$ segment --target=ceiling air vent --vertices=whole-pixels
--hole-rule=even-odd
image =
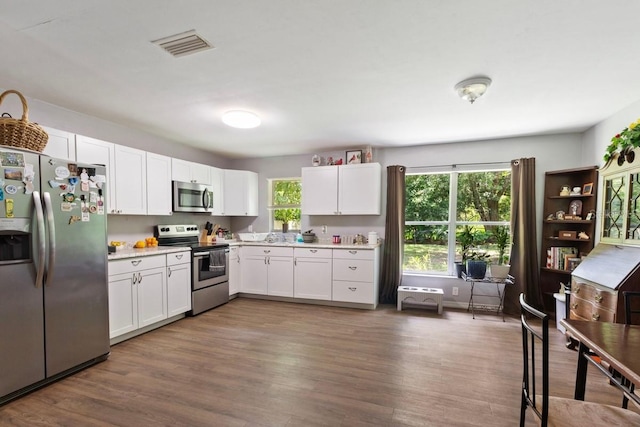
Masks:
[[[196,34],[195,30],[185,32],[153,41],[151,41],[175,57],[180,57],[206,50],[214,48],[214,46],[209,43],[197,34]]]

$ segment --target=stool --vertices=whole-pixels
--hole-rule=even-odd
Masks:
[[[413,287],[409,286],[399,286],[398,288],[397,311],[402,311],[402,302],[409,302],[419,304],[423,304],[429,302],[437,305],[438,314],[442,314],[443,306],[443,297],[444,293],[442,289],[436,288]]]

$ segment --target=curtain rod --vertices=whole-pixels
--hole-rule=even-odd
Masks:
[[[459,166],[473,166],[498,165],[502,166],[511,164],[511,161],[506,162],[486,162],[464,163],[460,163],[448,165],[435,165],[413,166],[408,166],[407,169],[430,168],[452,167],[454,169]]]

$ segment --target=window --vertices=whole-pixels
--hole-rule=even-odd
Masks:
[[[279,178],[269,180],[270,199],[270,207],[269,205],[271,230],[274,231],[281,231],[286,232],[290,230],[300,230],[300,226],[301,211],[300,207],[301,203],[301,178]]]
[[[403,272],[408,273],[443,275],[453,275],[455,271],[455,261],[462,261],[462,249],[456,237],[465,231],[470,232],[473,236],[473,242],[469,250],[482,251],[490,255],[492,261],[498,261],[498,251],[496,245],[496,232],[503,230],[510,225],[511,185],[511,172],[507,169],[500,170],[432,172],[408,173],[405,178],[406,197]]]

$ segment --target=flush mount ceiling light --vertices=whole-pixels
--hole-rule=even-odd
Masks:
[[[257,115],[253,113],[248,111],[238,110],[232,110],[224,113],[222,117],[222,121],[229,126],[236,128],[246,129],[255,128],[261,124],[261,119]]]
[[[472,104],[480,97],[484,94],[491,83],[491,79],[487,77],[475,77],[463,81],[459,83],[455,86],[455,90],[461,98],[468,101]]]

